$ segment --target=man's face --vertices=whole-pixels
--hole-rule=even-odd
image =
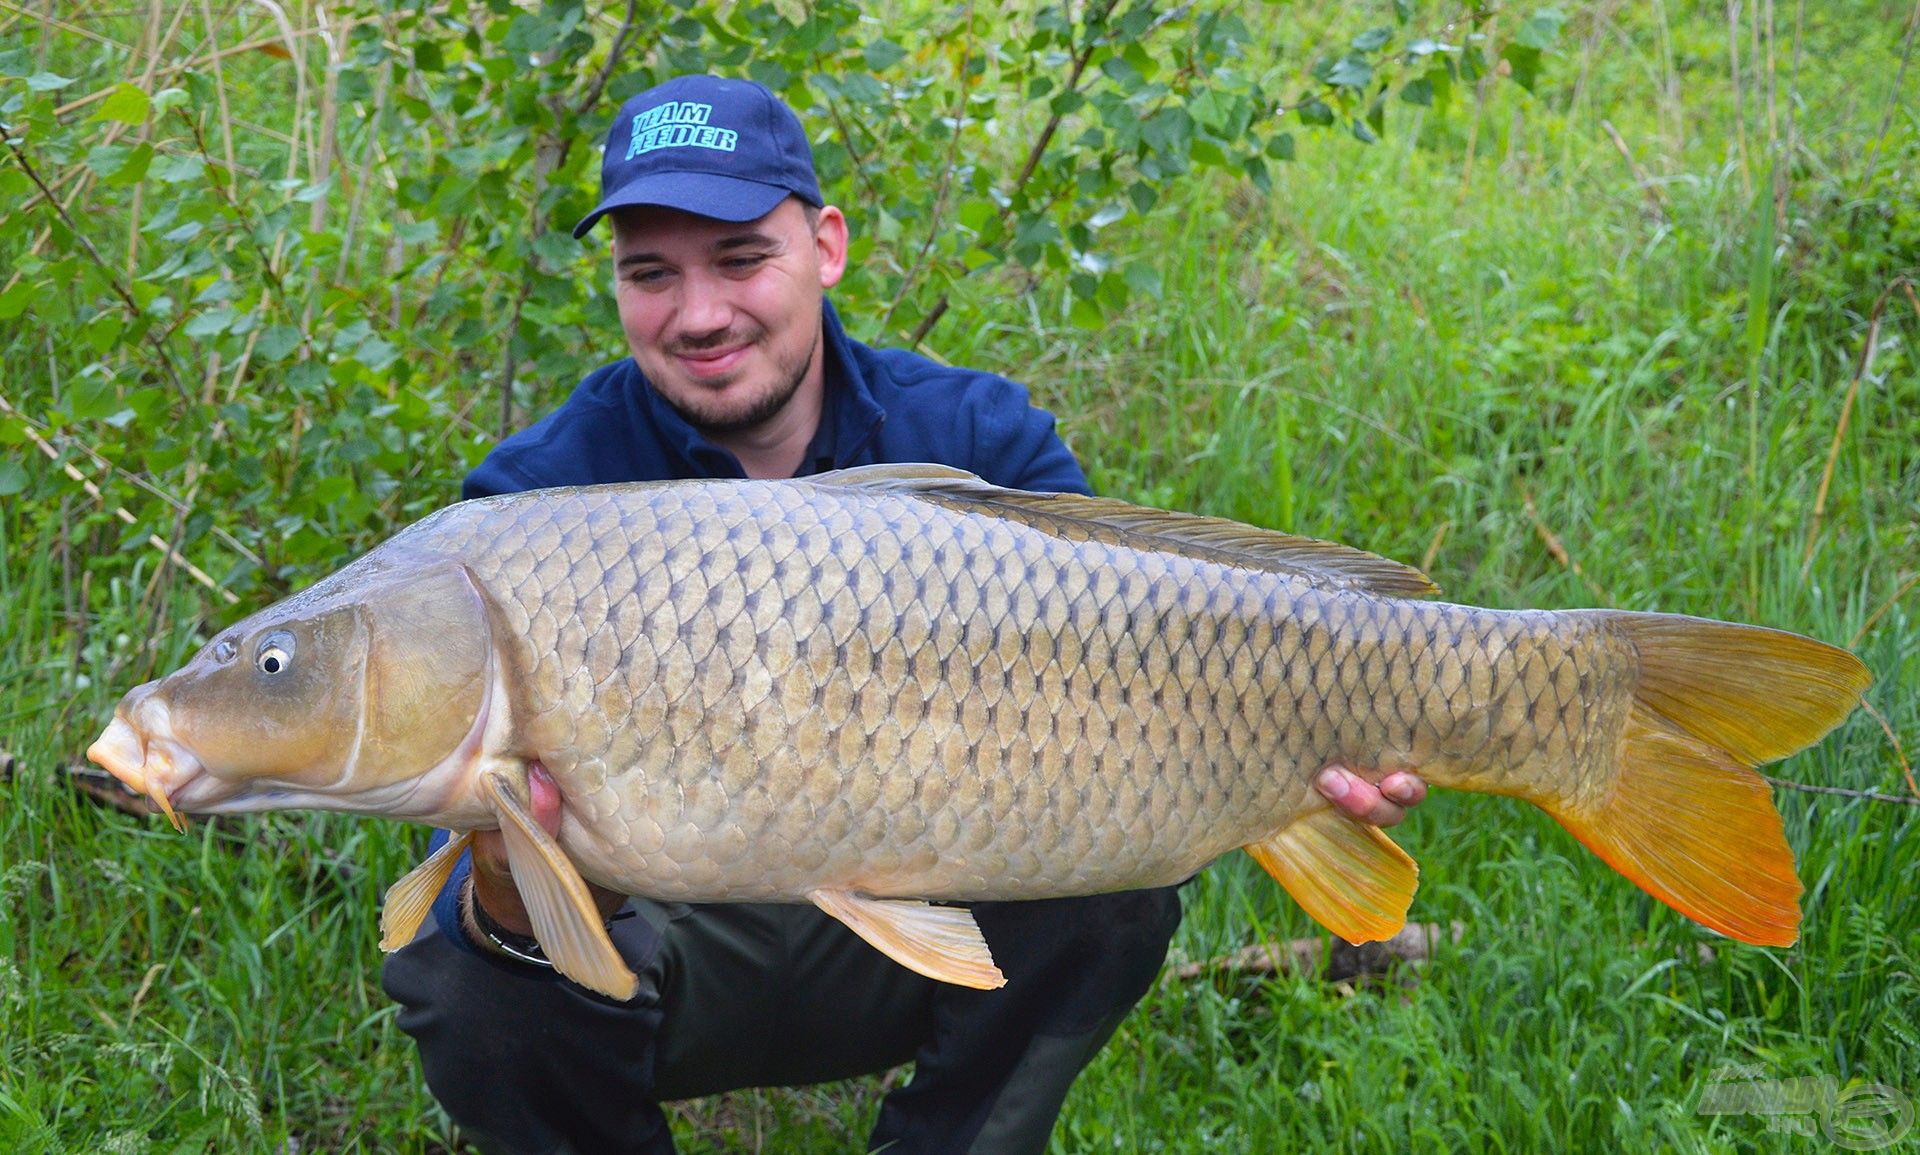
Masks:
[[[659,207],[630,208],[612,213],[617,307],[631,353],[655,389],[690,423],[706,432],[739,432],[756,428],[776,416],[810,376],[821,373],[822,293],[840,280],[846,257],[846,225],[837,208],[820,209],[818,224],[810,226],[803,202],[790,196],[764,218],[746,223],[725,222]]]

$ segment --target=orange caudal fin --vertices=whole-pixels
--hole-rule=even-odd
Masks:
[[[1632,641],[1639,657],[1639,679],[1611,787],[1581,804],[1535,799],[1593,852],[1653,896],[1701,924],[1750,944],[1787,946],[1798,938],[1800,885],[1769,787],[1751,767],[1789,754],[1816,741],[1851,713],[1871,677],[1852,654],[1802,636],[1754,627],[1670,615],[1608,613],[1609,626]]]

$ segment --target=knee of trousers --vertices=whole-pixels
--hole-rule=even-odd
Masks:
[[[1009,982],[1054,988],[1057,994],[1050,1017],[1058,1020],[1057,1026],[1098,1023],[1128,1009],[1143,995],[1159,972],[1182,913],[1177,888],[1168,887],[1074,898],[976,905],[976,917]]]
[[[485,1148],[499,1151],[627,1150],[634,1136],[665,1128],[652,1092],[655,1042],[662,1015],[656,1004],[644,998],[621,1005],[568,984],[471,954],[430,933],[389,957],[383,970],[383,986],[402,1007],[396,1023],[416,1042],[425,1079],[437,1100],[460,1127],[486,1137]]]

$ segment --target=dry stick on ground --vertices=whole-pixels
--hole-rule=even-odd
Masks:
[[[1910,299],[1914,299],[1911,283],[1904,276],[1889,284],[1878,297],[1871,312],[1867,333],[1859,361],[1843,401],[1843,407],[1834,432],[1818,489],[1804,548],[1801,575],[1802,582],[1809,576],[1822,518],[1838,454],[1848,426],[1861,381],[1871,369],[1877,350],[1883,310],[1895,289],[1904,287]],[[1914,300],[1916,314],[1920,314],[1920,300]]]
[[[1320,974],[1326,980],[1340,982],[1356,977],[1386,974],[1394,962],[1426,962],[1441,941],[1461,942],[1465,924],[1456,920],[1446,929],[1436,923],[1411,923],[1388,939],[1377,943],[1352,944],[1324,935],[1295,939],[1285,943],[1258,943],[1210,959],[1171,964],[1163,977],[1188,981],[1221,974]],[[1319,969],[1324,955],[1326,967]]]
[[[1611,599],[1604,589],[1586,575],[1578,562],[1572,559],[1560,539],[1546,524],[1538,513],[1529,488],[1522,486],[1524,507],[1538,535],[1555,560],[1581,580],[1595,597],[1604,603],[1611,604]]]
[[[1609,120],[1602,118],[1599,123],[1624,159],[1641,192],[1660,223],[1666,223],[1669,218],[1668,207],[1662,194],[1643,168],[1638,164],[1620,133]]]

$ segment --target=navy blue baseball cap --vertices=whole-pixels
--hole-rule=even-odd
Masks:
[[[658,205],[732,223],[757,220],[791,194],[817,207],[823,205],[808,141],[796,115],[766,87],[756,82],[707,76],[684,76],[649,89],[624,102],[608,132],[601,172],[602,200],[573,230],[573,236],[581,239],[607,212],[624,207]]]

